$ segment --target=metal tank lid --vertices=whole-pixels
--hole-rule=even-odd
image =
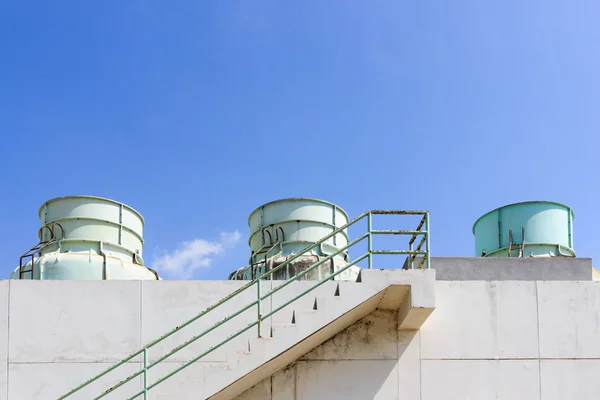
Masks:
[[[484,214],[477,219],[473,225],[472,229],[472,233],[475,234],[475,227],[481,219],[494,212],[501,209],[514,206],[528,204],[534,204],[539,203],[546,204],[550,204],[557,205],[569,209],[573,219],[575,218],[575,214],[572,208],[565,204],[553,201],[537,200],[527,201],[513,203],[498,207]]]
[[[66,196],[53,198],[44,202],[40,207],[38,211],[38,217],[41,217],[42,209],[48,204],[56,201],[70,199],[83,199],[81,198],[88,199],[99,200],[119,205],[121,205],[136,214],[140,219],[142,223],[142,226],[145,226],[145,221],[141,213],[132,207],[124,203],[111,199],[96,196],[86,195],[70,195]]]
[[[289,201],[311,201],[320,203],[328,205],[334,207],[345,215],[348,220],[349,216],[347,212],[336,204],[323,200],[314,198],[302,197],[295,197],[291,198],[285,198],[268,202],[256,208],[249,214],[248,221],[249,226],[252,215],[262,208],[269,205],[282,202]]]

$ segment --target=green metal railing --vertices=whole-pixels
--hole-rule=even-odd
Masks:
[[[261,322],[270,317],[292,303],[363,260],[368,259],[368,269],[373,268],[373,255],[383,254],[407,255],[408,267],[414,269],[417,257],[421,255],[417,268],[430,268],[429,211],[421,211],[370,210],[364,213],[306,248],[276,267],[266,272],[225,297],[186,322],[173,329],[84,383],[58,398],[58,400],[65,399],[135,358],[142,355],[142,368],[92,399],[97,400],[103,398],[138,376],[143,375],[143,388],[129,397],[120,397],[133,400],[141,396],[146,400],[148,391],[250,329],[257,327],[258,338],[262,336]],[[256,305],[257,319],[164,376],[148,384],[148,371],[159,363],[243,313]],[[285,281],[265,294],[261,293],[261,281],[272,275],[303,255],[317,248],[324,242],[366,218],[368,231],[350,242],[346,246],[314,263],[307,269]],[[255,285],[257,295],[256,299],[232,314],[150,363],[148,356],[149,349],[176,333]],[[317,281],[310,287],[269,312],[263,315],[261,303],[291,283],[298,280],[321,265],[366,239],[367,241],[367,251],[352,261],[325,277]],[[416,230],[372,230],[373,215],[412,215],[423,216]],[[409,250],[373,250],[373,235],[410,235]],[[413,249],[414,244],[420,235],[421,239],[417,247]]]

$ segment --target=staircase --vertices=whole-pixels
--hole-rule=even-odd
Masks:
[[[228,366],[211,374],[205,376],[205,391],[202,398],[214,400],[230,400],[275,373],[377,309],[397,310],[401,308],[406,309],[398,329],[418,329],[434,309],[433,294],[434,271],[395,271],[391,276],[380,270],[363,270],[361,274],[361,282],[343,282],[328,284],[326,290],[311,298],[313,302],[312,307],[302,307],[301,301],[292,312],[290,323],[272,323],[272,334],[268,337],[250,339],[248,352],[237,353],[228,358]],[[411,286],[428,293],[424,296],[411,300]]]
[[[429,214],[425,211],[386,211],[367,212],[308,247],[278,266],[253,280],[197,315],[93,378],[62,396],[58,400],[75,398],[89,385],[132,360],[142,359],[142,368],[112,387],[94,397],[86,395],[86,399],[99,399],[109,396],[121,399],[231,399],[273,374],[346,328],[377,309],[399,310],[399,329],[418,329],[434,309],[433,283],[435,279],[434,272],[429,270]],[[339,251],[320,260],[301,273],[285,281],[270,280],[274,273],[342,231],[364,219],[367,219],[367,231]],[[252,308],[257,316],[243,328],[235,330],[228,336],[188,361],[167,372],[155,367],[179,351]],[[224,309],[228,307],[235,311],[166,354],[152,360],[148,355],[151,348],[217,308]],[[367,241],[367,251],[340,269],[317,281],[300,280],[303,276],[361,241]],[[424,269],[402,270],[372,270],[373,258],[375,254],[391,254],[422,257]],[[372,215],[422,215],[421,222],[416,230],[392,230],[378,231],[372,229]],[[373,235],[411,235],[409,250],[374,250],[372,244]],[[368,269],[362,269],[356,282],[333,280],[336,276],[364,260],[368,261]],[[256,291],[256,300],[241,307],[232,300],[247,290]],[[227,355],[225,363],[200,362],[220,347]],[[142,378],[141,389],[136,393],[116,392],[138,376]],[[422,236],[427,249],[411,250],[417,236]],[[179,393],[174,393],[172,383],[179,381]],[[256,336],[248,338],[248,332],[256,328]],[[260,293],[266,288],[270,282],[270,291]],[[421,229],[426,224],[427,230]]]

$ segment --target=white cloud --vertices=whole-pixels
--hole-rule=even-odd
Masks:
[[[241,237],[240,232],[236,230],[237,231],[231,232],[224,232],[220,233],[220,242],[222,246],[226,248],[235,246],[239,241]]]
[[[165,250],[163,254],[155,256],[151,267],[167,278],[176,279],[189,279],[193,277],[196,270],[200,268],[206,268],[211,266],[214,257],[222,253],[224,249],[234,247],[240,240],[240,234],[237,230],[233,232],[222,232],[219,236],[219,241],[209,241],[202,239],[195,239],[191,241],[182,242],[175,251],[169,252]]]

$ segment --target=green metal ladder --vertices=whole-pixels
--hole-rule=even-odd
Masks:
[[[39,242],[21,255],[19,263],[19,279],[25,279],[24,277],[26,273],[30,273],[30,279],[34,279],[35,275],[35,258],[36,254],[40,254],[42,250],[64,238],[64,228],[58,223],[51,223],[53,224],[43,226],[38,230]],[[61,237],[57,238],[54,233],[55,227],[59,227],[61,231]],[[31,267],[25,271],[24,267],[28,264],[22,262],[28,258],[30,258]],[[49,230],[49,240],[44,240],[44,229]]]
[[[368,258],[368,269],[373,268],[373,256],[380,254],[408,256],[409,268],[414,268],[416,257],[422,256],[417,268],[430,268],[430,224],[429,211],[370,210],[327,235],[277,266],[254,279],[187,321],[153,341],[87,381],[56,399],[61,400],[68,398],[112,371],[141,355],[143,367],[123,380],[96,396],[92,400],[98,400],[105,397],[136,377],[142,375],[143,388],[130,396],[120,396],[129,400],[137,399],[141,396],[146,400],[150,390],[171,377],[252,328],[256,328],[258,337],[262,337],[262,322],[305,295],[362,261]],[[148,371],[174,354],[255,306],[257,311],[255,320],[172,371],[152,383],[148,383]],[[286,280],[266,293],[261,293],[261,280],[270,279],[275,273],[303,255],[315,249],[328,240],[352,226],[365,219],[367,220],[367,231],[337,251],[321,259],[302,272]],[[167,338],[186,327],[240,294],[252,288],[256,291],[256,299],[222,320],[199,333],[153,362],[149,362],[148,351],[153,347]],[[262,313],[262,302],[266,300],[285,287],[298,280],[315,269],[365,240],[367,241],[367,251],[339,269],[317,281],[307,289],[267,313]],[[372,230],[373,215],[416,215],[422,217],[416,230]],[[373,239],[374,235],[410,235],[408,250],[373,250]],[[413,245],[419,236],[423,238],[414,250]]]

